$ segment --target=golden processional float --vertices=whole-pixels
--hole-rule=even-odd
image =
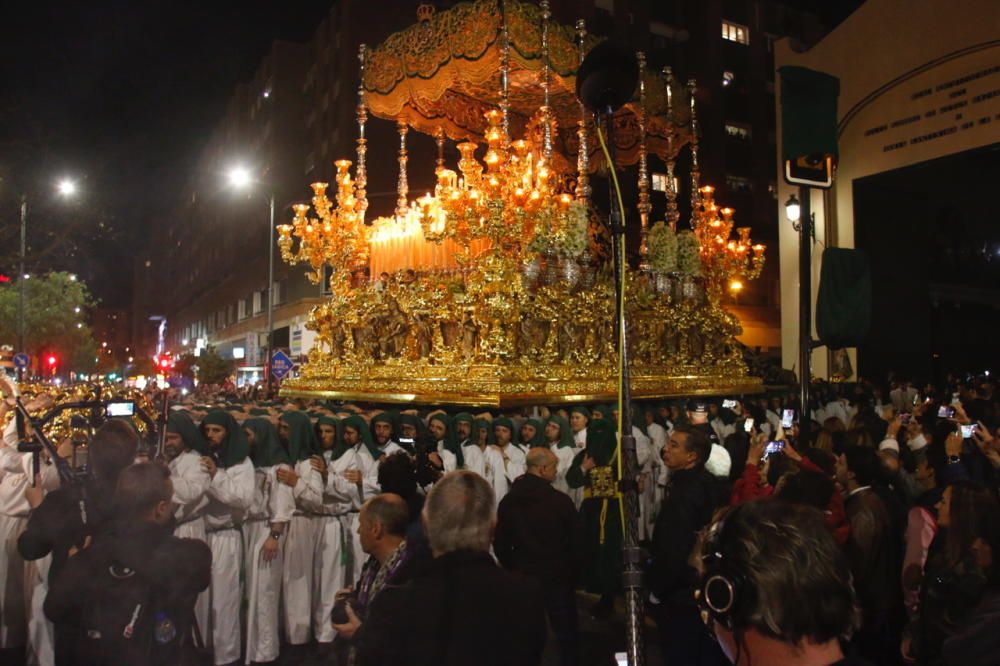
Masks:
[[[322,281],[325,267],[332,268],[330,301],[314,308],[308,324],[319,340],[298,377],[283,382],[283,395],[386,402],[504,406],[608,400],[617,394],[616,308],[603,222],[591,203],[590,177],[607,169],[591,120],[574,94],[576,71],[588,51],[600,41],[587,34],[582,20],[573,28],[551,23],[547,0],[539,6],[514,0],[479,0],[437,13],[428,5],[418,9],[419,21],[373,49],[360,48],[357,161],[338,160],[334,193],[327,183],[312,183],[312,205],[297,204],[293,221],[278,226],[281,255],[289,264],[306,263],[313,282]],[[628,271],[626,292],[632,395],[639,398],[760,391],[761,379],[749,376],[735,338],[742,332],[738,320],[720,305],[727,281],[755,279],[763,267],[765,246],[751,243],[749,227],[734,228],[733,211],[716,205],[712,187],[700,185],[694,82],[681,86],[669,70],[650,72],[639,54],[641,76],[635,97],[613,116],[616,167],[638,164],[640,265]],[[369,115],[396,122],[399,135],[397,204],[393,215],[366,221],[367,148],[365,128]],[[406,139],[412,129],[435,137],[438,149],[435,191],[410,199]],[[651,225],[648,153],[661,157],[667,168],[666,219]],[[675,165],[679,150],[691,150],[691,220],[680,221]],[[457,170],[444,163],[444,147],[447,140],[459,142]]]

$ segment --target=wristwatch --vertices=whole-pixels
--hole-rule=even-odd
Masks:
[[[270,538],[272,538],[277,541],[279,541],[281,536],[281,533],[275,532],[272,531],[270,534]]]
[[[947,460],[948,464],[956,464],[961,462],[961,460],[960,456],[956,455],[949,455]]]

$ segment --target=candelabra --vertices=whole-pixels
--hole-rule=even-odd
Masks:
[[[765,245],[751,243],[749,227],[735,227],[736,237],[731,237],[734,230],[734,210],[728,207],[719,209],[714,200],[714,187],[704,186],[699,189],[699,207],[692,214],[692,227],[700,246],[700,256],[710,301],[718,302],[727,283],[734,280],[744,283],[759,276],[763,268]]]

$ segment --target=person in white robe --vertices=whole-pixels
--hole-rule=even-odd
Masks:
[[[195,538],[207,543],[203,511],[208,501],[206,494],[211,478],[201,464],[201,454],[197,452],[206,450],[207,444],[197,427],[185,411],[173,411],[168,418],[167,429],[164,441],[164,454],[170,470],[173,489],[173,502],[176,508],[175,517],[177,524],[173,535],[180,538]],[[207,639],[209,629],[211,594],[209,589],[199,595],[195,605],[195,617],[199,633],[203,641]]]
[[[387,412],[382,412],[372,417],[370,427],[375,445],[380,454],[378,457],[380,461],[397,452],[404,450],[396,440],[395,424],[391,415]]]
[[[526,471],[526,451],[512,441],[516,430],[510,418],[502,417],[493,420],[493,429],[496,442],[493,447],[501,456],[504,467],[504,473],[508,486]],[[497,497],[498,504],[503,497]]]
[[[429,415],[427,427],[436,443],[436,452],[445,473],[464,467],[464,458],[452,431],[451,419],[443,411]],[[431,454],[433,462],[438,463],[433,458],[433,454]]]
[[[208,443],[209,455],[202,456],[201,463],[212,479],[206,493],[209,500],[204,509],[207,542],[212,552],[211,614],[211,641],[216,665],[230,664],[240,659],[242,650],[240,612],[243,597],[242,576],[244,550],[240,528],[254,499],[255,477],[253,465],[248,456],[249,448],[243,429],[238,425],[232,415],[222,410],[211,410],[199,426]]]
[[[322,474],[313,467],[312,456],[319,456],[322,452],[309,416],[299,410],[282,413],[277,426],[278,436],[294,467],[277,471],[277,478],[294,492],[296,506],[288,530],[283,556],[282,594],[283,601],[284,638],[292,646],[303,646],[310,642],[312,634],[312,601],[314,558],[318,524],[311,512],[299,499],[305,492],[315,498],[321,495],[323,488]]]
[[[295,506],[292,488],[277,479],[280,472],[291,470],[289,453],[279,442],[276,430],[269,420],[260,417],[247,419],[243,424],[245,433],[251,447],[251,458],[254,465],[254,491],[253,500],[242,527],[245,561],[245,579],[247,602],[245,663],[274,661],[278,658],[281,648],[279,633],[283,564],[288,544],[288,528]]]
[[[312,617],[313,633],[322,650],[326,652],[336,636],[330,618],[337,591],[345,587],[352,551],[352,540],[346,529],[350,513],[354,506],[351,494],[337,490],[338,485],[329,483],[329,476],[335,461],[343,457],[348,450],[341,441],[338,421],[332,417],[320,416],[316,427],[322,452],[309,460],[314,470],[320,474],[322,485],[318,494],[312,486],[299,480],[295,487],[297,504],[310,512],[316,524],[316,541],[313,555],[312,598]]]
[[[381,492],[377,482],[378,467],[377,450],[367,424],[361,416],[353,415],[340,421],[340,434],[344,450],[343,454],[331,461],[327,474],[326,493],[334,497],[347,499],[350,509],[342,517],[345,540],[350,542],[347,552],[348,569],[344,580],[354,580],[359,574],[365,558],[358,534],[358,514],[366,499]]]
[[[453,423],[463,456],[466,470],[475,472],[487,480],[493,488],[497,507],[501,497],[506,495],[509,485],[505,474],[502,454],[492,445],[494,441],[491,423],[485,419],[476,419],[467,411],[455,415]]]
[[[577,453],[571,427],[566,419],[558,415],[551,415],[547,420],[543,430],[547,445],[556,456],[557,462],[556,478],[551,482],[554,488],[566,494],[572,498],[574,493],[567,483],[566,475],[570,468]]]

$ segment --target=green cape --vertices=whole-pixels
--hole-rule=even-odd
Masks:
[[[173,433],[180,435],[186,447],[191,450],[203,455],[209,455],[208,443],[197,426],[186,412],[178,410],[170,413],[168,418],[167,431]]]
[[[446,429],[445,435],[443,439],[445,449],[453,453],[456,458],[456,466],[459,470],[464,467],[464,456],[456,439],[452,426],[451,418],[445,414],[437,413],[430,417],[429,421],[437,420],[444,424]]]
[[[558,442],[558,447],[561,448],[575,448],[575,442],[571,427],[566,419],[557,415],[552,415],[546,422],[556,423],[560,429],[560,438]]]
[[[307,414],[299,411],[291,411],[282,414],[279,420],[286,423],[289,427],[289,436],[286,445],[288,453],[292,460],[296,462],[307,459],[313,455],[321,455],[322,449],[316,438],[311,421]]]
[[[255,417],[244,421],[244,428],[254,433],[254,443],[251,448],[250,458],[257,468],[270,467],[281,464],[294,465],[294,461],[280,441],[276,428],[267,418]]]
[[[226,428],[226,437],[219,449],[213,452],[219,467],[227,468],[242,462],[249,456],[249,446],[242,428],[230,413],[220,409],[216,409],[209,412],[201,422],[201,431],[204,435],[204,429],[206,425],[217,425]]]

